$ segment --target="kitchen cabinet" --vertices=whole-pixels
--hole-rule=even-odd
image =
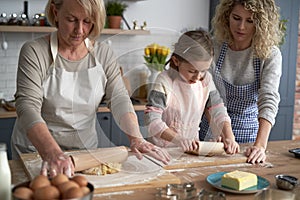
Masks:
[[[97,118],[100,124],[101,128],[101,132],[98,136],[98,140],[99,142],[98,147],[107,147],[118,146],[122,145],[129,146],[129,141],[125,133],[124,134],[115,121],[111,113],[109,112],[98,112],[97,114]],[[5,118],[0,118],[0,143],[6,143],[6,144],[8,148],[8,159],[11,159],[11,147],[10,142],[13,129],[15,123],[16,117],[3,117]],[[144,111],[140,110],[136,111],[136,112],[140,126],[143,127],[144,123]]]
[[[282,54],[282,74],[279,91],[280,92],[281,100],[279,106],[279,110],[276,118],[276,122],[270,133],[270,140],[283,140],[292,139],[293,127],[294,105],[294,98],[295,84],[296,74],[298,41],[298,32],[299,14],[299,10],[300,2],[297,0],[276,0],[276,3],[280,8],[281,19],[287,19],[287,23],[286,38],[285,43],[280,47]],[[220,0],[211,0],[210,3],[210,21],[215,13],[215,8],[219,1]]]
[[[4,25],[0,25],[0,32],[15,32],[24,33],[28,32],[37,33],[46,33],[55,31],[56,29],[55,27],[43,26],[16,26]],[[132,30],[114,29],[103,29],[102,34],[109,34],[113,35],[117,34],[128,35],[143,35],[150,34],[150,31],[146,30]]]
[[[99,135],[98,134],[98,139],[99,143],[98,147],[105,147],[118,146],[122,145],[129,146],[130,144],[127,135],[121,130],[119,126],[115,121],[111,113],[109,112],[100,112],[98,113],[97,114],[98,120],[102,129],[103,133]],[[137,116],[141,131],[143,134],[145,138],[146,136],[146,132],[144,127],[143,129],[144,123],[144,111],[136,111]],[[107,138],[111,142],[108,144]]]
[[[0,135],[1,133],[0,139],[0,143],[6,143],[7,147],[8,159],[11,159],[11,147],[10,142],[12,133],[16,118],[14,117],[10,118],[0,118]]]

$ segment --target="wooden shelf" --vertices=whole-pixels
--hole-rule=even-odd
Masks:
[[[48,32],[52,32],[56,30],[56,28],[54,27],[50,27],[44,26],[46,27],[34,26],[21,26],[5,25],[1,25],[0,28],[0,32],[35,32],[39,33]]]
[[[51,27],[43,26],[45,27],[35,26],[20,26],[4,25],[0,25],[0,32],[16,32],[23,33],[27,32],[38,33],[47,33],[55,31],[56,29],[55,27]],[[150,34],[150,31],[146,30],[131,30],[113,29],[104,29],[102,32],[102,34],[109,34],[113,35],[117,34],[128,35],[143,35]]]

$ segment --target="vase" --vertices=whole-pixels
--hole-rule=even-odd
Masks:
[[[148,94],[149,96],[149,93],[153,87],[155,83],[155,81],[160,72],[161,71],[158,71],[150,67],[148,68],[150,71],[151,72],[149,77],[148,78],[148,82],[147,86]]]
[[[152,68],[149,68],[150,72],[151,72],[149,78],[148,79],[148,83],[150,83],[150,84],[155,82],[155,81],[157,77],[160,72],[161,71],[158,71]]]

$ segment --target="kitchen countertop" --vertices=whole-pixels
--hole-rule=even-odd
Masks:
[[[1,105],[0,110],[0,118],[13,118],[17,117],[16,111],[8,111],[3,107]],[[139,104],[135,104],[133,105],[136,112],[137,111],[143,111],[145,108],[145,104],[143,103]],[[99,112],[110,112],[110,111],[105,105],[103,106],[99,106],[98,111]]]
[[[267,151],[268,157],[266,163],[253,165],[246,163],[201,167],[184,169],[171,172],[181,179],[182,183],[189,182],[194,182],[198,192],[199,191],[204,188],[205,190],[212,191],[219,191],[206,182],[206,177],[211,174],[222,171],[232,171],[237,169],[254,173],[266,179],[271,183],[269,188],[276,189],[275,180],[274,176],[277,174],[286,174],[300,178],[300,172],[299,167],[300,163],[300,159],[294,157],[294,155],[288,152],[289,149],[298,148],[300,147],[300,141],[290,140],[284,141],[273,141],[269,142]],[[140,189],[110,193],[94,194],[93,200],[103,200],[108,199],[123,200],[136,199],[151,200],[155,199],[155,195],[157,192],[156,188],[152,188],[148,189]],[[29,180],[24,171],[20,161],[12,161],[11,159],[10,163],[12,174],[12,180],[13,184],[17,184]],[[225,192],[227,200],[254,199],[254,194],[233,194]],[[245,148],[249,144],[242,144],[241,147]],[[297,190],[300,190],[299,186]]]

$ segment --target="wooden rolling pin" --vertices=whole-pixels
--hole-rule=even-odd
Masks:
[[[198,155],[210,156],[223,154],[225,152],[224,149],[224,144],[221,142],[213,142],[199,141],[198,144],[198,148],[196,150],[187,152],[188,153]]]
[[[94,150],[90,150],[82,151],[70,154],[71,159],[72,158],[74,166],[75,166],[75,172],[76,172],[88,169],[99,166],[100,164],[115,163],[121,163],[125,161],[127,159],[128,155],[128,151],[126,147],[124,146],[117,146],[119,147],[99,148]]]

